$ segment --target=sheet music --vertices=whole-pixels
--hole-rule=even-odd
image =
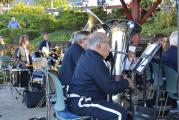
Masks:
[[[155,44],[152,44],[148,46],[144,53],[147,55],[150,55],[154,50],[158,44],[159,43]]]
[[[143,58],[140,65],[138,66],[136,70],[139,72],[142,72],[144,68],[147,64],[149,60],[144,58]]]

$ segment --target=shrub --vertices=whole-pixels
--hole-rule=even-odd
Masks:
[[[9,43],[15,43],[13,42],[17,41],[18,37],[17,35],[20,31],[20,29],[12,29],[4,28],[6,29],[1,29],[0,31],[0,35],[4,36],[5,37],[6,37],[12,41]]]
[[[25,14],[26,13],[41,14],[44,14],[45,12],[44,7],[42,6],[35,6],[33,5],[29,6],[21,3],[19,4],[18,4],[11,9],[10,12],[15,13],[21,14],[21,13]]]
[[[17,35],[18,39],[21,35],[28,35],[30,40],[32,40],[40,36],[41,35],[39,31],[38,30],[26,29],[21,29],[19,33]]]
[[[61,23],[61,27],[65,29],[75,30],[79,30],[83,28],[87,22],[87,14],[82,11],[78,10],[79,11],[75,10],[77,11],[70,10],[65,11],[61,12],[59,16],[60,16],[59,23],[60,25]]]
[[[0,35],[4,36],[7,40],[8,43],[18,43],[19,37],[22,35],[26,35],[24,34],[28,35],[30,40],[32,40],[40,36],[40,32],[38,30],[24,29],[20,28],[22,29],[10,29],[6,28],[1,30],[0,31]]]

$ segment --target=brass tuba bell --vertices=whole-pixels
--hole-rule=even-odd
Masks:
[[[91,10],[87,9],[85,9],[85,12],[88,13],[88,22],[87,23],[83,29],[84,31],[88,31],[91,32],[91,29],[97,24],[101,24],[102,26],[103,23]]]

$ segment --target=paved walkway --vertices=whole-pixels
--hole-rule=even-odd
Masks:
[[[28,120],[35,117],[36,118],[45,117],[46,115],[46,107],[40,108],[27,108],[25,104],[23,103],[22,105],[22,96],[17,94],[16,95],[13,88],[13,93],[11,93],[11,91],[10,86],[8,86],[0,85],[0,115],[0,120]],[[16,98],[17,96],[17,100]],[[52,119],[54,119],[53,117]]]

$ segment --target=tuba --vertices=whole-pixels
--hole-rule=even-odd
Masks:
[[[136,34],[141,32],[141,26],[137,23],[131,20],[110,20],[104,23],[106,27],[105,29],[107,32],[109,39],[110,37],[111,43],[111,52],[113,53],[114,61],[113,65],[112,66],[112,74],[115,78],[113,79],[119,80],[121,75],[124,70],[125,69],[128,55],[127,55],[129,50],[129,46],[131,46],[133,45],[132,40],[133,36]]]
[[[88,16],[88,21],[83,30],[91,31],[92,27],[96,25],[94,24],[101,24],[102,27],[105,31],[108,37],[110,38],[111,42],[111,51],[113,55],[114,61],[114,62],[111,67],[111,73],[115,78],[113,79],[119,79],[119,78],[122,74],[125,68],[125,64],[127,59],[127,55],[129,48],[132,44],[132,39],[134,35],[141,32],[141,26],[137,23],[135,21],[129,20],[117,20],[119,19],[114,20],[110,20],[104,23],[91,11],[88,9],[86,9],[85,12],[87,12],[89,17]]]

